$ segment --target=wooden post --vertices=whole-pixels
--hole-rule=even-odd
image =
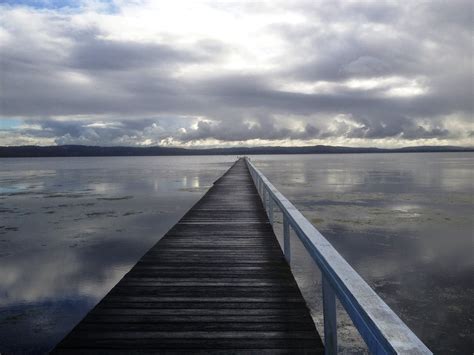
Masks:
[[[270,224],[273,226],[274,218],[274,202],[272,197],[268,193],[269,203],[268,201],[269,207],[269,214],[268,212]]]
[[[267,214],[268,214],[269,206],[269,199],[268,201],[269,194],[265,187],[265,185],[263,190],[264,200],[264,207]]]
[[[323,305],[324,325],[324,332],[325,354],[328,355],[333,355],[337,354],[337,331],[336,308],[336,300],[334,291],[324,275],[322,277]]]
[[[284,252],[285,258],[290,266],[291,264],[291,252],[290,237],[290,233],[289,224],[287,216],[283,213],[283,225],[284,245]]]

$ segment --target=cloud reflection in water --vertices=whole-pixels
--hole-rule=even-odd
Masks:
[[[53,346],[107,293],[134,264],[199,198],[230,165],[234,157],[122,157],[118,158],[61,158],[11,159],[3,161],[0,170],[0,273],[0,352],[45,352]]]

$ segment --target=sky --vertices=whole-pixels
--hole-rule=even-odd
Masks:
[[[474,145],[473,92],[473,2],[469,0],[417,1],[286,0],[256,1],[200,1],[96,0],[74,1],[44,0],[0,1],[0,145],[49,145],[72,144],[97,145],[210,147],[225,146],[296,146],[321,144],[351,146],[394,147],[421,145]]]

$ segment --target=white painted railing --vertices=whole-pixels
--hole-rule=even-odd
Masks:
[[[296,208],[289,200],[280,193],[258,169],[246,157],[246,162],[256,187],[272,224],[275,204],[281,211],[283,216],[283,231],[284,237],[283,250],[288,263],[291,259],[290,244],[290,229],[291,227],[321,271],[322,276],[325,350],[327,354],[337,354],[336,296],[343,306],[370,350],[374,354],[431,354],[431,352],[407,326],[371,288],[320,233]]]

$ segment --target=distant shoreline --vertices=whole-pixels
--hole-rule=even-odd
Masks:
[[[109,147],[93,146],[71,145],[61,145],[59,146],[0,146],[0,158],[39,157],[86,157],[137,156],[185,156],[208,155],[253,155],[296,154],[339,154],[362,153],[404,153],[449,152],[474,152],[474,147],[440,146],[418,146],[390,149],[386,148],[327,146],[323,145],[295,147],[241,147],[196,149],[161,147],[127,147],[121,146]]]

